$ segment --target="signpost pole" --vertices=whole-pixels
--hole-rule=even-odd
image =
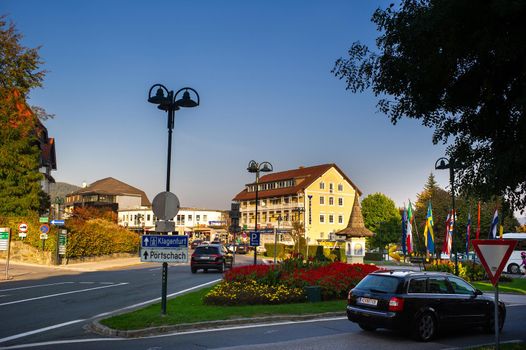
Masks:
[[[495,321],[494,319],[495,329],[495,341],[496,347],[494,349],[499,350],[499,344],[500,340],[499,333],[499,326],[498,303],[499,299],[498,280],[495,286],[495,294],[494,311],[494,315]]]
[[[7,251],[7,257],[6,264],[5,279],[7,280],[9,279],[9,275],[8,273],[9,269],[10,253],[10,244],[11,238],[10,229],[8,229],[8,234]]]
[[[163,261],[162,266],[162,300],[161,304],[162,310],[162,316],[166,315],[167,294],[167,283],[168,267],[168,263]]]

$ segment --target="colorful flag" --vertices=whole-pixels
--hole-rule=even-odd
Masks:
[[[402,219],[402,235],[401,242],[403,254],[406,255],[407,251],[406,244],[407,234],[406,229],[407,231],[407,210],[404,204],[404,209]]]
[[[452,249],[453,237],[454,229],[456,222],[456,212],[453,210],[451,210],[451,216],[449,228],[449,248],[450,254],[452,253]]]
[[[412,212],[412,208],[410,200],[409,203],[407,215],[407,220],[406,239],[406,243],[408,254],[411,254],[413,251],[412,227],[412,226],[414,218]]]
[[[425,244],[428,252],[432,255],[435,253],[434,243],[433,222],[432,209],[431,202],[429,202],[427,214],[427,218],[424,233]]]
[[[466,256],[468,256],[469,252],[470,237],[471,229],[471,217],[469,212],[468,214],[468,219],[466,233]]]
[[[481,208],[481,204],[479,200],[478,205],[478,212],[477,225],[476,238],[478,241],[480,234],[480,224]]]
[[[450,255],[450,251],[449,236],[450,238],[449,232],[451,219],[451,215],[449,211],[448,213],[445,224],[445,231],[444,240],[443,244],[442,251],[444,254]]]
[[[490,230],[488,236],[489,239],[496,239],[497,237],[497,231],[499,219],[498,216],[498,209],[496,209],[492,220]]]

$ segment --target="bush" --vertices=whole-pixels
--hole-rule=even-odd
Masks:
[[[115,253],[137,253],[139,248],[140,238],[138,234],[129,231],[108,220],[100,219],[91,219],[86,221],[77,219],[68,220],[68,227],[69,231],[67,248],[66,253],[67,258],[87,257],[96,256],[107,255]]]
[[[266,304],[297,303],[305,301],[306,297],[303,289],[299,288],[290,287],[283,285],[268,285],[256,282],[255,279],[241,282],[222,282],[217,285],[208,293],[204,296],[203,300],[204,304],[215,305],[243,305]]]
[[[460,277],[468,281],[478,281],[486,279],[486,274],[484,269],[481,265],[477,264],[468,263],[464,263],[458,262],[459,277]],[[426,270],[431,271],[436,271],[447,272],[453,274],[455,273],[455,266],[454,262],[448,261],[445,262],[437,260],[430,264],[426,264]]]
[[[345,298],[349,290],[353,288],[359,281],[369,273],[379,269],[374,265],[356,264],[348,264],[337,262],[328,264],[315,261],[309,261],[307,262],[302,259],[287,259],[278,265],[255,265],[236,267],[226,272],[224,276],[224,284],[234,283],[245,284],[256,283],[262,286],[267,286],[262,288],[284,286],[292,290],[296,289],[303,290],[304,287],[311,286],[321,286],[322,300],[340,299]],[[259,300],[260,296],[253,296],[252,300]],[[222,286],[222,291],[229,286]],[[269,301],[264,299],[266,304]],[[224,298],[224,302],[229,301]],[[279,300],[284,299],[280,296]]]
[[[366,252],[364,258],[364,260],[373,261],[382,261],[383,259],[383,254],[379,252]]]

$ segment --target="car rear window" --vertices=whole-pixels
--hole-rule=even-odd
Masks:
[[[219,252],[219,251],[218,247],[204,246],[198,246],[195,251],[196,254],[218,254]]]
[[[396,292],[400,283],[400,279],[396,277],[391,276],[379,275],[368,275],[356,285],[357,289],[373,291],[373,292],[394,293]]]

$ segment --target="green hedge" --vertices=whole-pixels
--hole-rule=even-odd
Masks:
[[[69,232],[66,253],[66,258],[72,258],[98,256],[116,253],[138,253],[140,238],[138,234],[129,231],[121,227],[116,224],[103,219],[92,219],[87,221],[79,220],[72,220],[68,222],[68,226]]]
[[[364,258],[364,260],[373,261],[382,261],[383,259],[383,254],[379,252],[366,252]]]
[[[41,231],[40,233],[39,229],[42,224],[39,221],[39,216],[35,213],[34,215],[21,217],[20,216],[12,217],[0,217],[0,227],[7,227],[11,228],[11,241],[21,241],[34,247],[42,250],[42,241],[40,238]],[[50,225],[50,230],[45,245],[45,251],[56,251],[57,227]],[[28,230],[26,238],[20,238],[18,232],[18,225],[23,222],[28,224]]]

